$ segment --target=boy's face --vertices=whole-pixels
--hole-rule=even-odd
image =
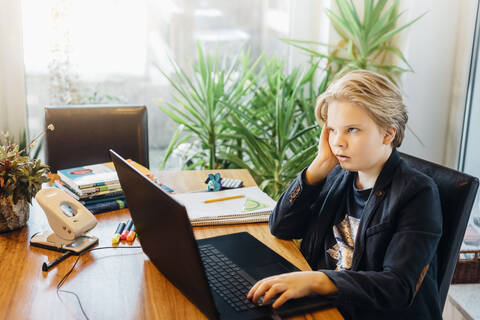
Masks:
[[[394,129],[385,130],[381,128],[373,121],[365,110],[361,107],[344,100],[334,100],[329,103],[327,119],[327,125],[329,144],[333,153],[337,158],[342,168],[351,171],[359,171],[367,173],[374,173],[380,170],[390,154],[392,149],[390,144],[395,135]]]

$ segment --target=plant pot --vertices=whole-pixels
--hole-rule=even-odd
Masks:
[[[13,230],[18,229],[26,225],[29,217],[30,205],[27,201],[23,200],[19,200],[16,205],[12,205],[10,201],[4,197],[0,197],[0,232],[10,231]]]

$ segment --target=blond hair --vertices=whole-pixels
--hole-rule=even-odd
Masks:
[[[406,107],[403,103],[401,92],[389,79],[384,76],[368,70],[354,70],[346,73],[335,81],[331,83],[327,90],[318,97],[315,110],[315,115],[319,123],[327,122],[328,104],[333,100],[344,100],[364,108],[364,109],[378,126],[382,128],[392,127],[396,129],[396,134],[391,144],[392,147],[399,147],[404,137],[405,132],[405,128],[408,118]]]

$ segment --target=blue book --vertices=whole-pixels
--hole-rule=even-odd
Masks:
[[[84,206],[94,214],[117,210],[125,208],[127,208],[127,204],[125,200],[114,200],[110,201],[102,202],[92,204],[88,204]]]
[[[117,200],[121,200],[125,201],[125,199],[124,195],[118,195],[120,196],[116,196],[104,198],[99,199],[87,200],[80,200],[78,201],[84,205],[84,206],[89,205],[95,204],[97,203],[108,202]]]

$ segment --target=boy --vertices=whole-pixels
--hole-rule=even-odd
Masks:
[[[344,318],[368,319],[441,319],[437,283],[436,249],[442,233],[442,215],[437,187],[432,179],[412,168],[400,158],[396,149],[402,141],[408,116],[399,90],[384,76],[365,70],[355,70],[334,81],[317,100],[316,113],[317,120],[325,124],[320,136],[317,155],[309,167],[302,171],[280,198],[269,222],[271,233],[282,239],[302,238],[301,251],[314,271],[289,273],[263,279],[253,286],[247,297],[257,303],[263,295],[265,304],[277,297],[272,307],[277,308],[287,300],[313,294],[329,295],[334,298]]]

